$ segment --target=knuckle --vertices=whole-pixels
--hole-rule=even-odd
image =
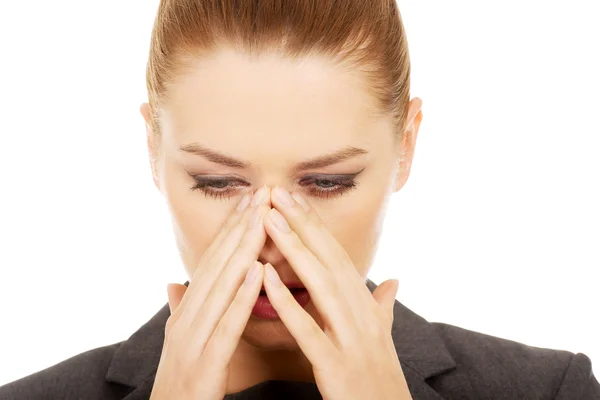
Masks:
[[[300,324],[297,328],[298,331],[300,336],[305,338],[309,338],[314,337],[318,333],[314,326],[306,324]]]
[[[239,224],[238,224],[232,228],[229,235],[228,234],[228,239],[230,239],[232,237],[238,237],[243,234],[246,230],[246,225],[241,223]]]
[[[307,222],[317,227],[320,227],[324,225],[322,219],[317,215],[315,211],[311,209],[309,212],[305,213],[306,218],[306,222]]]
[[[366,335],[368,335],[368,337],[372,338],[378,341],[383,339],[384,337],[384,331],[382,327],[383,325],[380,323],[375,323],[371,324],[365,324],[367,325],[365,329],[366,331]]]
[[[270,205],[265,204],[261,204],[256,207],[261,211],[258,211],[264,215],[265,213],[270,211],[271,207]]]
[[[242,220],[243,220],[244,213],[238,214],[240,213],[235,212],[231,212],[223,225],[224,230],[225,229],[230,229],[237,224]]]
[[[319,326],[315,323],[311,323],[313,324],[302,324],[304,325],[308,325],[305,330],[308,335],[312,335],[312,337],[316,337],[322,333],[323,332]]]
[[[311,213],[307,212],[299,212],[301,213],[296,213],[295,218],[299,220],[300,223],[305,224],[309,223],[309,224],[313,222],[313,217],[312,219]]]
[[[182,392],[186,394],[192,394],[196,392],[198,383],[197,377],[193,376],[196,374],[185,373],[181,375],[180,382],[180,387]]]
[[[237,252],[241,252],[243,253],[248,252],[255,248],[255,235],[249,234],[251,233],[246,233],[242,239],[239,245]]]
[[[215,252],[219,253],[224,244],[231,242],[233,240],[240,240],[237,238],[240,238],[246,230],[246,225],[242,223],[238,223],[231,227],[220,242],[217,249],[215,249]]]
[[[291,234],[291,249],[294,251],[301,251],[305,246],[296,232],[292,231]]]
[[[183,332],[181,326],[173,322],[170,327],[169,331],[166,334],[169,341],[169,342],[176,343],[181,343],[184,337],[185,332]]]
[[[231,279],[233,279],[241,273],[243,267],[247,265],[250,261],[251,255],[250,251],[239,248],[237,252],[233,255],[227,264],[226,271],[224,272],[230,280],[227,281],[229,286],[231,283]]]
[[[241,239],[238,250],[249,252],[247,251],[254,251],[259,243],[261,236],[250,230],[246,231]]]
[[[337,259],[344,263],[354,264],[348,253],[344,248],[343,246],[339,245],[334,242],[333,249]]]
[[[344,369],[343,378],[342,376],[342,381],[346,382],[347,385],[352,386],[356,386],[357,381],[358,382],[363,382],[364,378],[362,376],[361,371],[359,368],[353,367],[358,364],[350,364],[350,366]]]
[[[235,265],[241,262],[245,263],[245,260],[249,259],[253,252],[255,247],[251,245],[248,241],[244,239],[239,245],[232,255],[230,257],[228,261],[226,259],[226,265]]]
[[[172,355],[173,359],[174,367],[176,371],[186,371],[187,369],[188,364],[190,364],[189,356],[185,352],[181,351],[175,351]]]
[[[196,369],[200,376],[205,376],[214,370],[215,365],[219,362],[218,352],[214,351],[214,346],[207,346],[205,350],[199,358],[196,364]]]
[[[323,274],[322,278],[318,282],[321,288],[333,288],[334,296],[337,298],[344,298],[344,294],[335,279],[331,273],[325,273],[327,274]]]
[[[229,231],[239,225],[244,221],[244,218],[248,211],[249,206],[244,213],[239,214],[235,211],[229,214],[228,218],[226,219],[222,225],[221,229],[225,231]]]
[[[282,287],[280,292],[277,290],[270,294],[276,301],[276,302],[281,304],[282,308],[289,310],[294,311],[294,307],[293,309],[294,303],[291,302],[295,300],[293,295],[289,289]]]
[[[229,338],[233,336],[235,332],[235,328],[232,323],[229,317],[224,319],[222,319],[217,328],[215,332],[215,337],[220,338]]]
[[[172,313],[168,318],[165,325],[165,334],[169,335],[172,331],[177,321],[177,320]]]
[[[347,362],[344,360],[343,353],[337,352],[326,351],[326,356],[324,356],[319,366],[319,369],[323,369],[325,371],[342,371]]]

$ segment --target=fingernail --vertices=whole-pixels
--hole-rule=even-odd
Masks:
[[[252,206],[254,206],[255,207],[263,202],[266,195],[267,190],[266,185],[257,190],[252,201]]]
[[[290,228],[287,222],[283,216],[275,209],[271,209],[270,212],[269,216],[277,228],[278,229],[283,232],[290,232]]]
[[[309,205],[305,198],[301,195],[298,193],[294,192],[293,194],[292,192],[292,197],[303,207],[305,211],[309,211]]]
[[[277,186],[273,189],[273,193],[276,199],[285,205],[289,206],[293,206],[295,202],[291,196],[288,191],[281,187]]]
[[[240,213],[241,213],[246,209],[250,202],[250,195],[248,194],[246,194],[242,199],[238,205],[237,208],[237,212]]]
[[[253,227],[253,228],[258,226],[264,211],[262,208],[258,207],[254,209],[254,210],[251,217],[251,221],[250,226]]]
[[[265,273],[270,282],[277,286],[281,285],[281,280],[280,280],[278,275],[273,266],[269,263],[268,262],[265,266]]]

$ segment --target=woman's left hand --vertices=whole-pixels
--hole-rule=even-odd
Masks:
[[[316,212],[301,195],[294,193],[292,198],[285,189],[278,187],[272,190],[271,201],[274,207],[264,221],[266,230],[308,291],[312,300],[323,319],[324,327],[323,331],[312,317],[299,305],[271,265],[266,264],[264,284],[269,300],[305,355],[312,365],[316,383],[323,398],[327,400],[365,399],[392,400],[412,399],[392,339],[393,306],[398,288],[398,281],[390,280],[382,282],[372,294],[346,252],[325,226]]]

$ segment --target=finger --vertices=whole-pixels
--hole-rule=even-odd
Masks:
[[[325,323],[334,329],[347,325],[351,321],[357,321],[345,303],[340,301],[344,296],[332,273],[326,269],[311,251],[305,246],[296,233],[289,228],[282,228],[277,226],[278,222],[285,224],[285,220],[276,209],[271,209],[268,216],[265,220],[265,229],[277,247],[287,260],[309,293],[311,298],[323,317]]]
[[[231,228],[225,235],[218,248],[213,248],[209,254],[204,254],[201,259],[188,287],[187,295],[183,298],[182,302],[184,310],[188,308],[187,303],[190,302],[191,311],[187,317],[187,324],[191,324],[195,317],[197,311],[203,303],[213,287],[216,281],[232,256],[240,244],[251,222],[252,214],[256,209],[258,204],[264,204],[270,195],[266,187],[258,190],[252,199],[252,203],[244,210],[241,218],[238,223],[233,222]]]
[[[240,240],[251,211],[248,207],[253,198],[252,194],[246,194],[236,206],[222,225],[216,236],[199,261],[198,266],[205,265],[210,265],[214,268],[201,268],[197,267],[193,272],[188,288],[190,294],[183,298],[184,307],[192,293],[200,292],[196,288],[197,283],[201,281],[200,276],[203,273],[214,274],[218,272],[219,268],[213,261],[216,253],[223,253],[227,248],[231,248]],[[224,248],[223,243],[227,243],[230,245]]]
[[[238,290],[233,301],[219,322],[212,335],[206,345],[203,353],[207,361],[217,364],[212,367],[218,369],[222,369],[228,364],[237,346],[249,319],[254,305],[260,293],[264,274],[264,267],[262,263],[255,261],[245,278],[244,282]]]
[[[248,270],[257,259],[266,239],[266,234],[263,227],[262,219],[270,207],[261,204],[256,210],[259,214],[255,225],[249,227],[240,245],[215,283],[209,294],[199,309],[194,313],[195,317],[190,327],[190,331],[194,334],[193,347],[201,350],[212,334],[218,323],[232,302]]]
[[[263,282],[269,300],[285,325],[313,366],[320,368],[325,368],[324,363],[333,360],[337,350],[332,342],[314,320],[295,299],[288,288],[283,284],[276,271],[270,263],[265,264],[265,274],[266,278]]]
[[[174,310],[178,307],[187,289],[185,285],[175,283],[167,284],[168,304],[169,302],[170,313],[172,314]]]
[[[232,226],[222,241],[220,247],[210,254],[204,253],[191,277],[186,295],[182,299],[182,311],[188,308],[188,302],[192,308],[197,308],[204,300],[208,294],[212,286],[224,268],[228,260],[233,254],[239,245],[248,226],[249,221],[252,215],[253,209],[248,206],[238,223]]]
[[[372,314],[377,306],[363,278],[357,270],[344,248],[331,233],[327,228],[316,211],[300,193],[289,194],[283,187],[275,187],[272,191],[271,201],[283,217],[290,227],[305,245],[308,251],[312,253],[330,273],[334,277],[333,284],[337,286],[339,295],[335,299],[340,303],[345,300],[343,307],[347,308],[357,324],[372,323]]]
[[[356,300],[361,301],[372,295],[366,286],[363,278],[355,267],[346,251],[325,225],[316,211],[300,193],[290,193],[282,187],[277,186],[272,191],[272,203],[285,218],[291,228],[305,245],[312,252],[325,268],[329,269],[336,278],[336,283],[343,288],[345,293],[349,293],[348,300],[352,302]],[[357,297],[356,293],[361,293]]]
[[[241,222],[245,214],[244,212],[248,207],[253,199],[253,194],[249,193],[243,196],[243,197],[222,225],[221,228],[211,244],[205,252],[203,256],[209,258],[213,256],[215,252],[218,252],[223,242],[233,228]]]
[[[398,280],[393,279],[385,281],[378,285],[376,289],[372,293],[373,298],[376,300],[377,304],[383,312],[382,314],[385,318],[390,327],[393,322],[393,314],[395,302],[399,284]]]

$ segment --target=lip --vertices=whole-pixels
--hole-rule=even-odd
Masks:
[[[262,319],[271,319],[269,320],[279,319],[278,313],[274,308],[266,295],[258,296],[258,297],[252,311],[252,316]],[[304,308],[308,304],[310,300],[310,295],[307,290],[303,290],[305,291],[293,292],[291,293],[300,306]],[[295,287],[303,287],[301,284]]]

